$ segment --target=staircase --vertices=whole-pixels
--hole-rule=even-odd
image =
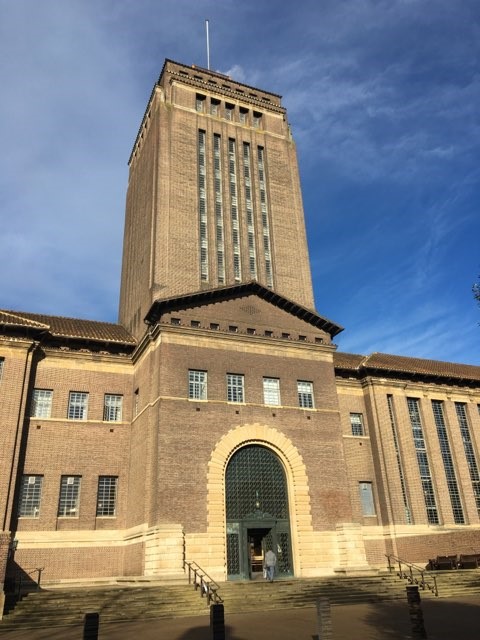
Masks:
[[[207,615],[209,611],[206,598],[201,598],[191,585],[170,584],[146,586],[111,586],[45,590],[28,594],[0,623],[0,630],[12,629],[78,625],[82,625],[85,613],[99,612],[101,623],[109,622],[143,620],[151,618],[170,618],[186,616]],[[225,614],[314,606],[318,597],[327,597],[333,605],[351,604],[388,601],[406,598],[405,583],[394,574],[385,573],[374,576],[279,580],[272,583],[261,581],[255,582],[227,582],[220,585],[219,594],[224,602]],[[456,597],[480,593],[480,570],[435,571],[440,597]],[[421,591],[421,598],[435,598],[431,592]]]

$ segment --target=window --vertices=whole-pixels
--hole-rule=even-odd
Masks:
[[[199,328],[200,326],[200,321],[196,320],[191,320],[190,324],[192,328]]]
[[[219,330],[220,327],[218,323],[210,323],[210,329],[213,330]]]
[[[173,318],[173,316],[170,320],[171,325],[178,326],[182,325],[181,324],[181,322],[180,318]]]
[[[2,379],[4,364],[4,359],[2,358],[0,358],[0,380]]]
[[[51,409],[53,394],[53,390],[34,389],[32,398],[30,416],[32,417],[43,418],[50,418],[51,414]]]
[[[350,419],[352,435],[355,436],[361,436],[365,435],[363,423],[363,415],[360,413],[350,413]]]
[[[68,419],[77,420],[87,420],[88,400],[88,393],[78,392],[70,392],[69,400],[68,413]]]
[[[233,120],[234,109],[234,105],[230,103],[225,103],[225,118],[228,120]]]
[[[281,404],[280,397],[280,382],[278,378],[268,378],[264,377],[263,380],[264,404],[269,405],[273,405],[277,406]]]
[[[61,483],[58,513],[58,517],[78,517],[79,507],[80,484],[81,478],[80,476],[61,476]]]
[[[247,109],[240,107],[239,114],[239,118],[241,123],[246,123],[247,121],[248,113],[248,109]]]
[[[313,383],[306,381],[297,381],[298,400],[300,408],[314,408],[313,393]]]
[[[105,394],[104,401],[104,421],[111,421],[118,422],[122,420],[123,396],[119,395]]]
[[[211,97],[210,106],[210,111],[211,115],[218,115],[219,111],[220,101],[216,99],[212,98]]]
[[[139,388],[137,388],[134,393],[134,416],[137,416],[139,412],[139,399],[140,401],[139,394]]]
[[[100,476],[98,482],[97,504],[96,517],[112,516],[116,516],[116,505],[117,493],[118,477],[114,476]]]
[[[206,98],[205,96],[200,94],[196,94],[196,110],[199,112],[204,112],[204,107]]]
[[[21,481],[21,486],[20,491],[18,513],[19,517],[39,517],[43,476],[39,475],[23,475]]]
[[[478,513],[480,514],[480,476],[473,442],[469,423],[467,417],[467,407],[465,403],[455,402],[455,406],[460,432],[462,437],[465,455],[469,472]]]
[[[255,128],[259,128],[261,125],[262,118],[262,114],[254,111],[253,114],[253,125]]]
[[[376,515],[371,482],[359,482],[359,488],[360,496],[362,511],[363,516],[374,516]]]
[[[188,398],[198,400],[207,400],[207,371],[189,370],[188,375]]]
[[[227,399],[229,402],[233,402],[244,403],[244,375],[240,374],[227,374]]]

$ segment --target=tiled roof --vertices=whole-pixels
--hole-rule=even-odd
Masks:
[[[229,285],[168,298],[160,299],[155,301],[146,316],[145,321],[150,324],[156,323],[162,313],[171,309],[179,309],[191,304],[199,305],[231,299],[253,294],[283,310],[328,333],[332,338],[343,330],[343,327],[309,309],[283,296],[255,281],[250,281],[245,283]]]
[[[480,367],[472,365],[455,363],[386,354],[376,352],[368,356],[363,356],[338,352],[333,355],[335,368],[362,371],[373,370],[419,376],[436,377],[451,379],[480,381]]]
[[[45,331],[54,337],[75,339],[129,345],[136,345],[135,339],[119,324],[39,314],[23,312],[0,310],[0,326],[36,329],[40,331]]]

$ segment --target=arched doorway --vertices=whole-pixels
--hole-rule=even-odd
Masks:
[[[283,466],[277,455],[266,447],[258,445],[249,445],[240,449],[233,455],[228,464],[225,477],[226,495],[227,579],[256,579],[262,576],[264,556],[269,547],[277,554],[277,575],[281,577],[293,574],[287,485]]]

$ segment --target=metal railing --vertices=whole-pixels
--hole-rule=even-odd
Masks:
[[[223,602],[222,598],[218,595],[219,586],[197,563],[193,562],[184,561],[184,568],[188,573],[188,582],[194,586],[195,590],[200,589],[200,597],[207,597],[207,607],[212,603],[216,604],[220,604]]]
[[[388,563],[388,569],[391,574],[395,570],[398,577],[405,580],[410,584],[417,585],[423,590],[429,590],[436,596],[438,596],[438,591],[436,577],[421,567],[403,560],[393,555],[386,555]]]

